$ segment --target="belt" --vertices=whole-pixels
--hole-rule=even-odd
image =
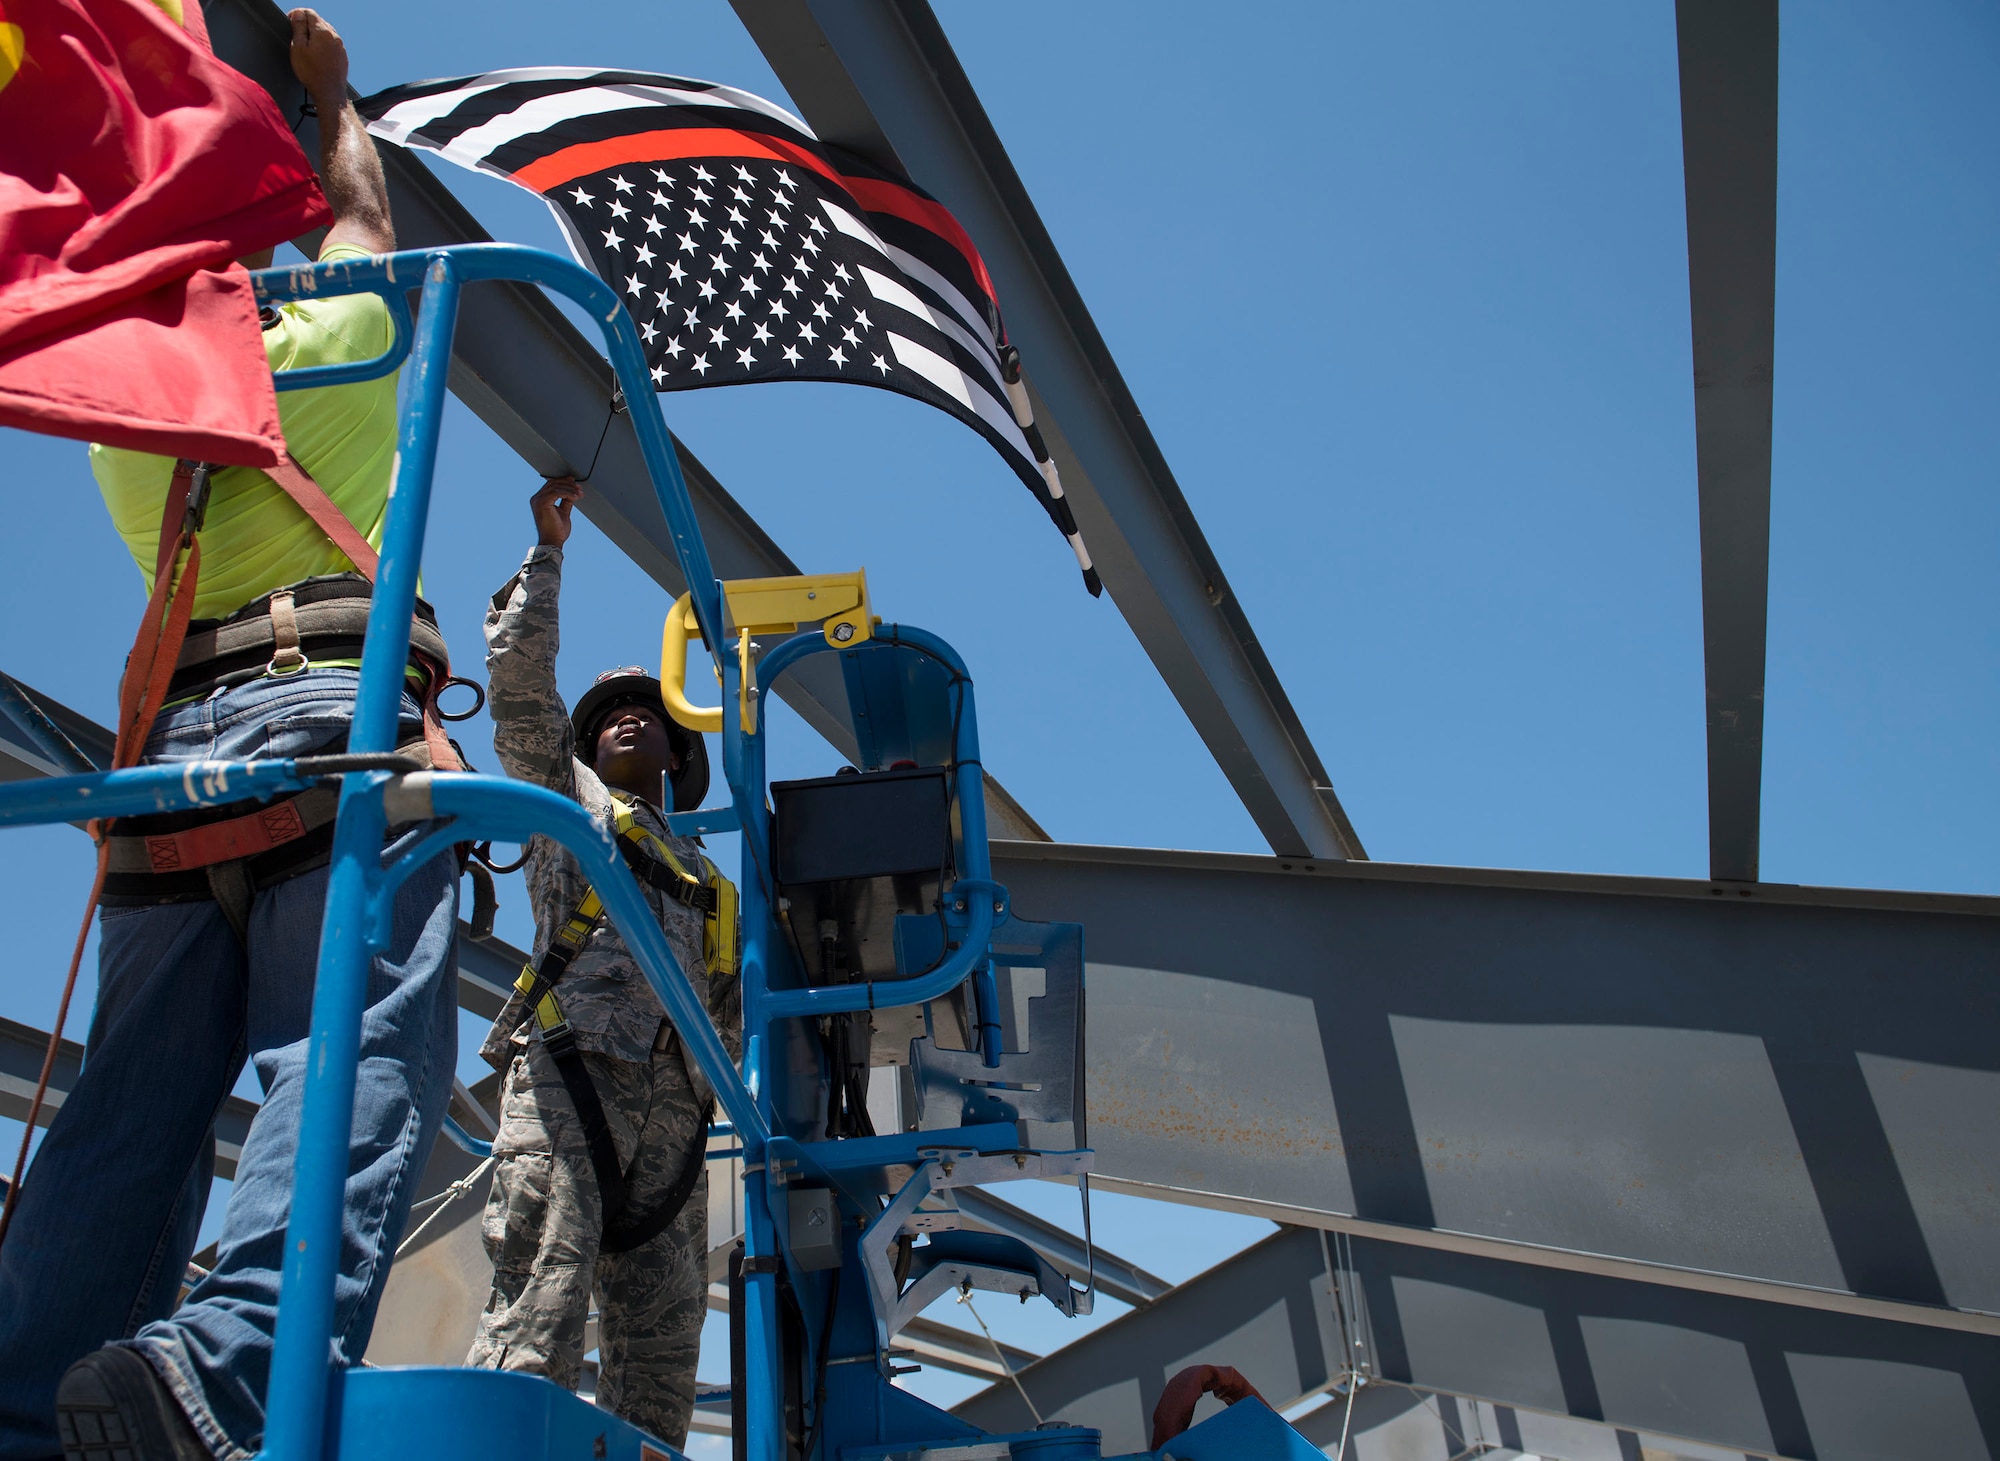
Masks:
[[[169,703],[201,698],[216,689],[274,674],[292,673],[331,660],[359,662],[372,604],[370,583],[357,573],[315,577],[266,594],[222,620],[197,621],[190,626],[166,694]],[[419,600],[411,624],[412,666],[434,678],[449,662],[448,652],[431,606]]]
[[[329,862],[340,793],[334,785],[319,785],[273,802],[245,800],[213,808],[119,819],[111,823],[106,842],[108,863],[102,902],[114,908],[217,900],[241,910],[242,898],[323,866]],[[429,750],[423,738],[399,746],[397,752],[429,765]],[[326,750],[340,750],[344,738]]]

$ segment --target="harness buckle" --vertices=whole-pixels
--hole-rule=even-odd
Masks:
[[[181,530],[184,535],[199,533],[203,526],[210,493],[213,465],[204,461],[193,462],[190,478],[190,485]]]

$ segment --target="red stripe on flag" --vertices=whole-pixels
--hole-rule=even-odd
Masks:
[[[843,183],[865,211],[890,214],[916,224],[945,239],[963,254],[980,288],[997,309],[997,293],[977,248],[952,214],[939,203],[922,197],[896,183],[872,179],[844,178]]]
[[[997,295],[983,260],[968,235],[945,207],[892,182],[847,177],[809,149],[769,135],[722,128],[681,128],[650,131],[566,147],[533,161],[512,175],[515,182],[544,195],[570,181],[622,165],[695,158],[748,158],[792,163],[806,168],[846,190],[864,212],[886,213],[923,227],[946,240],[964,255],[978,285],[997,309]]]

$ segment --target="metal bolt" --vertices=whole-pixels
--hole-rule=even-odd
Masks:
[[[836,642],[847,643],[855,637],[856,629],[851,623],[843,622],[834,626],[833,637]]]

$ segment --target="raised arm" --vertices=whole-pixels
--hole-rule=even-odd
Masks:
[[[322,255],[336,245],[356,245],[374,254],[394,251],[395,238],[383,171],[373,141],[347,97],[348,55],[343,39],[327,21],[309,8],[289,11],[292,33],[290,56],[294,72],[308,92],[319,118],[321,185],[336,217],[321,246]]]
[[[493,598],[485,620],[489,706],[495,724],[494,749],[507,773],[573,797],[577,795],[572,727],[557,688],[556,663],[559,647],[559,599],[564,546],[569,535],[571,507],[583,491],[571,478],[547,481],[530,500],[539,539],[518,572]]]

